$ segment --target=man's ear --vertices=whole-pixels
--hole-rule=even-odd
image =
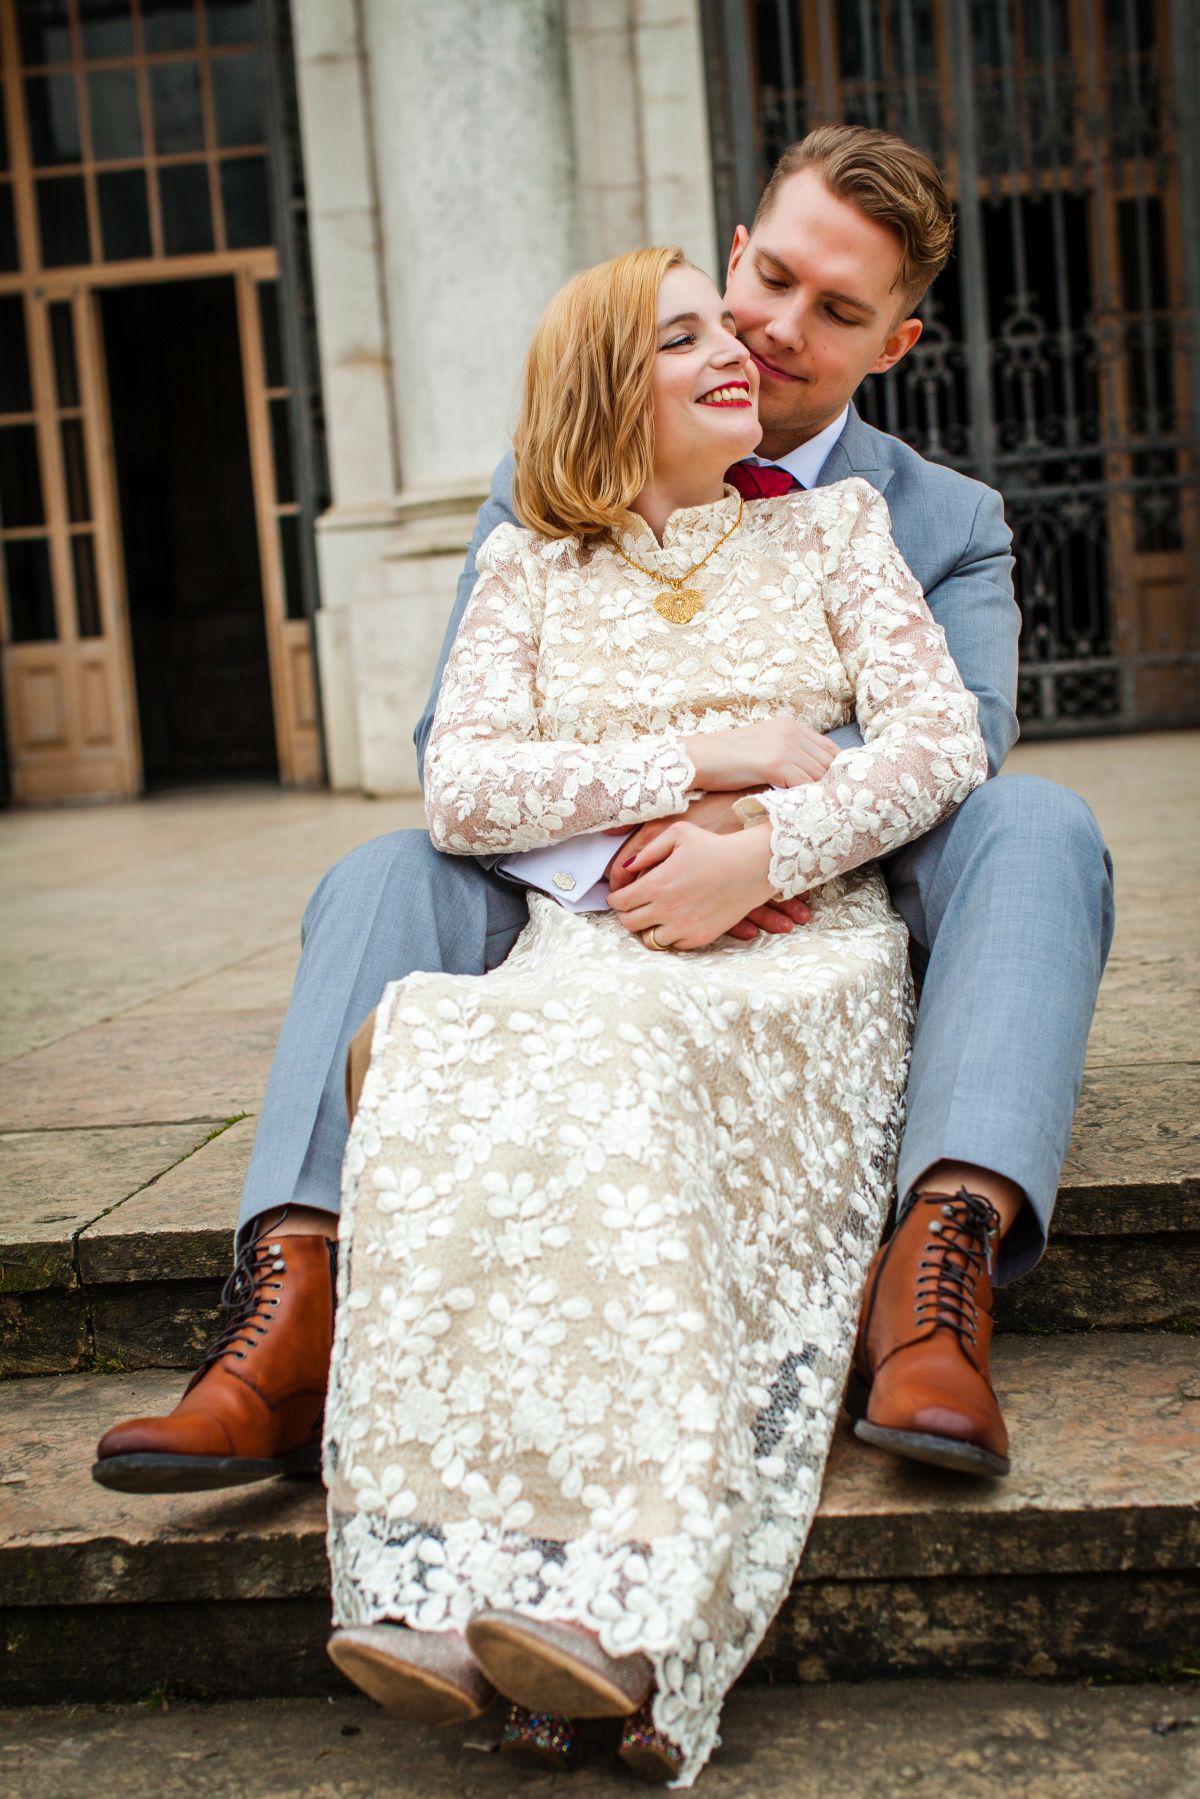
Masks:
[[[920,318],[914,316],[899,322],[889,336],[879,356],[868,372],[881,373],[895,366],[913,347],[922,335],[923,323]]]
[[[735,230],[727,263],[726,274],[726,286],[738,265],[749,241],[749,232],[744,225],[739,224]]]

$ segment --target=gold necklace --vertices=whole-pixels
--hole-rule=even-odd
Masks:
[[[665,576],[646,568],[625,553],[612,538],[612,548],[629,566],[670,590],[658,593],[653,600],[654,609],[671,624],[685,624],[691,621],[703,606],[703,596],[697,591],[685,586],[737,529],[742,521],[745,501],[741,497],[737,517],[733,523],[702,558],[681,577]]]

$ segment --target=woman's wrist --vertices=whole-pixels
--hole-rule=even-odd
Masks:
[[[718,772],[714,746],[716,733],[696,733],[679,738],[681,748],[690,761],[694,771],[693,788],[705,792],[714,790],[714,778]]]
[[[776,895],[770,880],[771,832],[768,821],[722,837],[721,842],[736,862],[740,878],[753,885],[753,895],[748,910],[765,902]]]

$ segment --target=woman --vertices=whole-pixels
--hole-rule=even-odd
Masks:
[[[722,474],[758,443],[757,374],[713,285],[672,249],[623,256],[569,283],[538,326],[527,368],[517,447],[516,510],[528,528],[500,527],[479,553],[480,578],[446,669],[424,771],[433,841],[450,854],[511,852],[681,813],[690,794],[761,787],[725,835],[677,822],[640,853],[610,912],[572,913],[534,892],[528,926],[504,964],[482,979],[416,974],[385,993],[346,1158],[340,1304],[326,1430],[336,1662],[372,1694],[424,1717],[471,1715],[496,1689],[533,1711],[586,1716],[635,1714],[625,1752],[690,1785],[714,1746],[721,1702],[787,1593],[814,1511],[866,1274],[891,1189],[911,1017],[906,935],[869,860],[928,830],[985,777],[975,706],[890,535],[884,502],[862,481],[746,505]],[[745,944],[723,935],[772,894],[812,896],[809,926]],[[857,715],[865,742],[811,779],[816,737]]]

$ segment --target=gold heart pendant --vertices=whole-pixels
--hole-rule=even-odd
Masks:
[[[690,588],[660,593],[653,602],[655,609],[664,619],[673,624],[685,624],[691,621],[702,608],[703,599],[700,593]]]

